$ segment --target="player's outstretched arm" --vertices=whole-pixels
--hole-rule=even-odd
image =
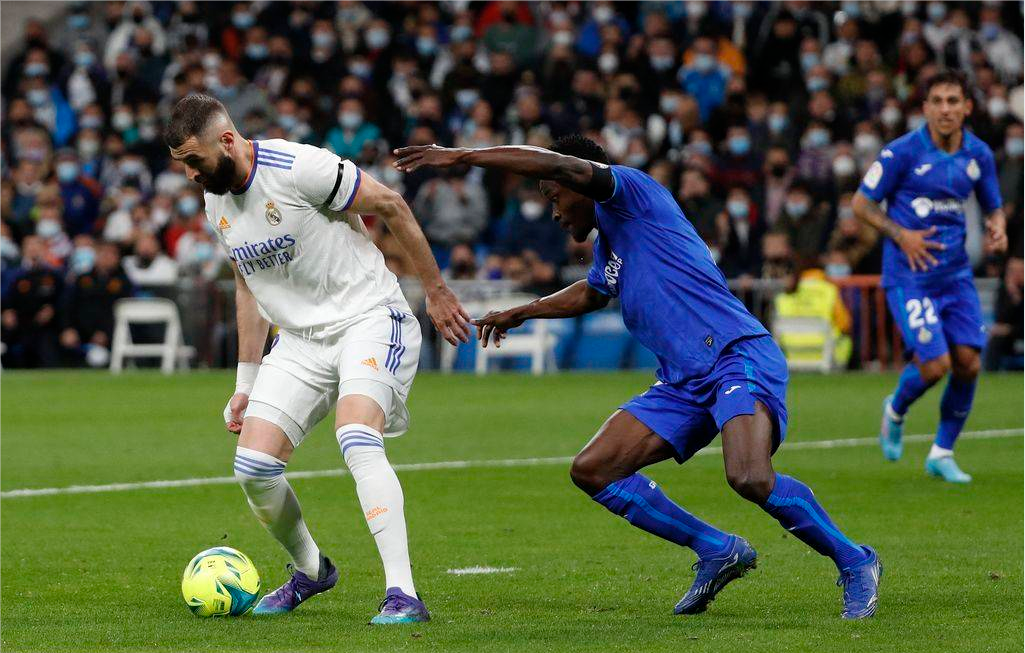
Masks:
[[[930,250],[942,250],[946,247],[941,243],[927,239],[937,231],[935,226],[922,230],[905,229],[889,218],[878,204],[859,190],[855,193],[852,203],[852,209],[857,217],[877,230],[883,235],[892,239],[901,249],[907,257],[912,271],[920,270],[925,271],[931,266],[936,266],[938,262]]]
[[[236,316],[239,352],[235,391],[224,411],[224,418],[227,429],[233,433],[240,433],[242,426],[242,418],[259,369],[270,324],[260,315],[255,299],[237,268],[233,267],[236,285]]]
[[[484,347],[492,340],[497,348],[509,329],[516,328],[528,319],[575,317],[605,307],[609,301],[609,297],[597,291],[585,280],[581,280],[564,289],[546,297],[535,300],[527,304],[502,311],[493,311],[481,318],[470,321],[477,327],[477,334]]]
[[[448,342],[455,346],[460,342],[469,342],[469,316],[444,281],[425,237],[408,206],[400,195],[382,184],[365,172],[361,171],[361,182],[351,208],[359,214],[373,214],[382,218],[409,258],[424,288],[427,300],[427,311],[436,328]]]
[[[603,201],[611,197],[616,186],[610,170],[607,166],[533,146],[503,146],[484,148],[446,148],[434,145],[404,147],[393,151],[398,158],[392,165],[401,172],[412,172],[424,166],[439,167],[449,167],[455,165],[467,165],[498,169],[531,178],[554,181],[594,200]]]

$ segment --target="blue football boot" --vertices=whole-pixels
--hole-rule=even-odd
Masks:
[[[941,478],[949,483],[966,484],[972,482],[972,477],[960,469],[952,456],[926,458],[925,469],[930,476]]]
[[[873,616],[876,611],[878,599],[878,589],[883,571],[883,567],[874,549],[868,546],[861,546],[869,556],[865,561],[843,570],[836,584],[844,589],[843,595],[844,607],[841,615],[843,619],[856,620]]]
[[[320,567],[318,578],[312,579],[289,564],[287,568],[292,574],[290,579],[283,585],[273,592],[264,596],[253,610],[253,615],[271,615],[288,613],[313,596],[333,588],[339,577],[338,570],[327,557],[321,556]]]
[[[756,552],[743,537],[732,536],[733,540],[725,552],[705,559],[699,559],[692,567],[697,573],[691,588],[675,606],[673,614],[697,614],[705,611],[709,604],[728,583],[743,576],[747,571],[756,567]]]
[[[380,605],[380,613],[371,619],[370,624],[381,625],[422,622],[430,621],[430,617],[425,604],[417,597],[413,597],[406,594],[397,587],[392,587],[387,589],[385,598]]]
[[[896,461],[901,458],[903,446],[902,442],[903,418],[892,410],[892,394],[884,399],[883,406],[882,421],[879,435],[881,448],[884,456],[887,460]]]

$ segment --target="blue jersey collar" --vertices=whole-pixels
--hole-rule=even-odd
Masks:
[[[947,152],[939,148],[933,140],[929,131],[927,122],[918,129],[919,136],[929,151],[934,151],[944,156],[951,157],[955,156],[963,151],[967,150],[968,132],[963,125],[961,129],[962,137],[962,143],[958,150],[952,153]]]

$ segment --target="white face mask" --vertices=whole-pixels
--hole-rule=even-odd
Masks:
[[[850,177],[856,173],[856,164],[853,158],[846,156],[837,157],[833,162],[833,171],[835,176],[840,177]]]
[[[900,109],[894,106],[886,106],[880,113],[880,120],[885,126],[892,129],[900,123],[902,116]]]
[[[854,140],[854,146],[857,151],[864,154],[873,153],[879,149],[881,144],[880,143],[879,138],[872,134],[864,133],[856,136]]]
[[[991,118],[999,120],[1006,116],[1008,112],[1008,103],[1003,97],[994,97],[989,99],[987,106],[988,112]]]
[[[521,212],[524,218],[529,221],[533,221],[538,219],[544,214],[544,206],[542,203],[535,201],[529,200],[523,202],[521,205]]]
[[[41,219],[36,226],[36,235],[46,239],[52,238],[61,233],[61,227],[60,223],[52,219]]]
[[[598,59],[598,66],[602,73],[609,74],[614,72],[617,70],[619,62],[617,55],[613,53],[603,53]]]

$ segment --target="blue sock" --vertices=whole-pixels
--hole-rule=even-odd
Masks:
[[[931,386],[926,384],[921,377],[918,368],[912,363],[908,363],[904,368],[893,396],[891,407],[898,414],[904,416],[911,404],[924,394]]]
[[[940,405],[940,421],[934,444],[940,448],[952,450],[971,409],[976,386],[976,380],[966,381],[960,380],[951,375],[942,397]]]
[[[609,485],[592,498],[615,514],[623,517],[634,526],[678,545],[690,547],[701,557],[707,557],[722,551],[727,545],[731,536],[702,521],[673,502],[659,489],[656,483],[636,473]]]
[[[818,502],[810,488],[795,478],[776,473],[774,489],[766,502],[762,507],[767,513],[779,521],[781,525],[820,554],[830,557],[841,570],[865,560],[867,555],[861,547],[850,540],[835,526],[828,515]]]

